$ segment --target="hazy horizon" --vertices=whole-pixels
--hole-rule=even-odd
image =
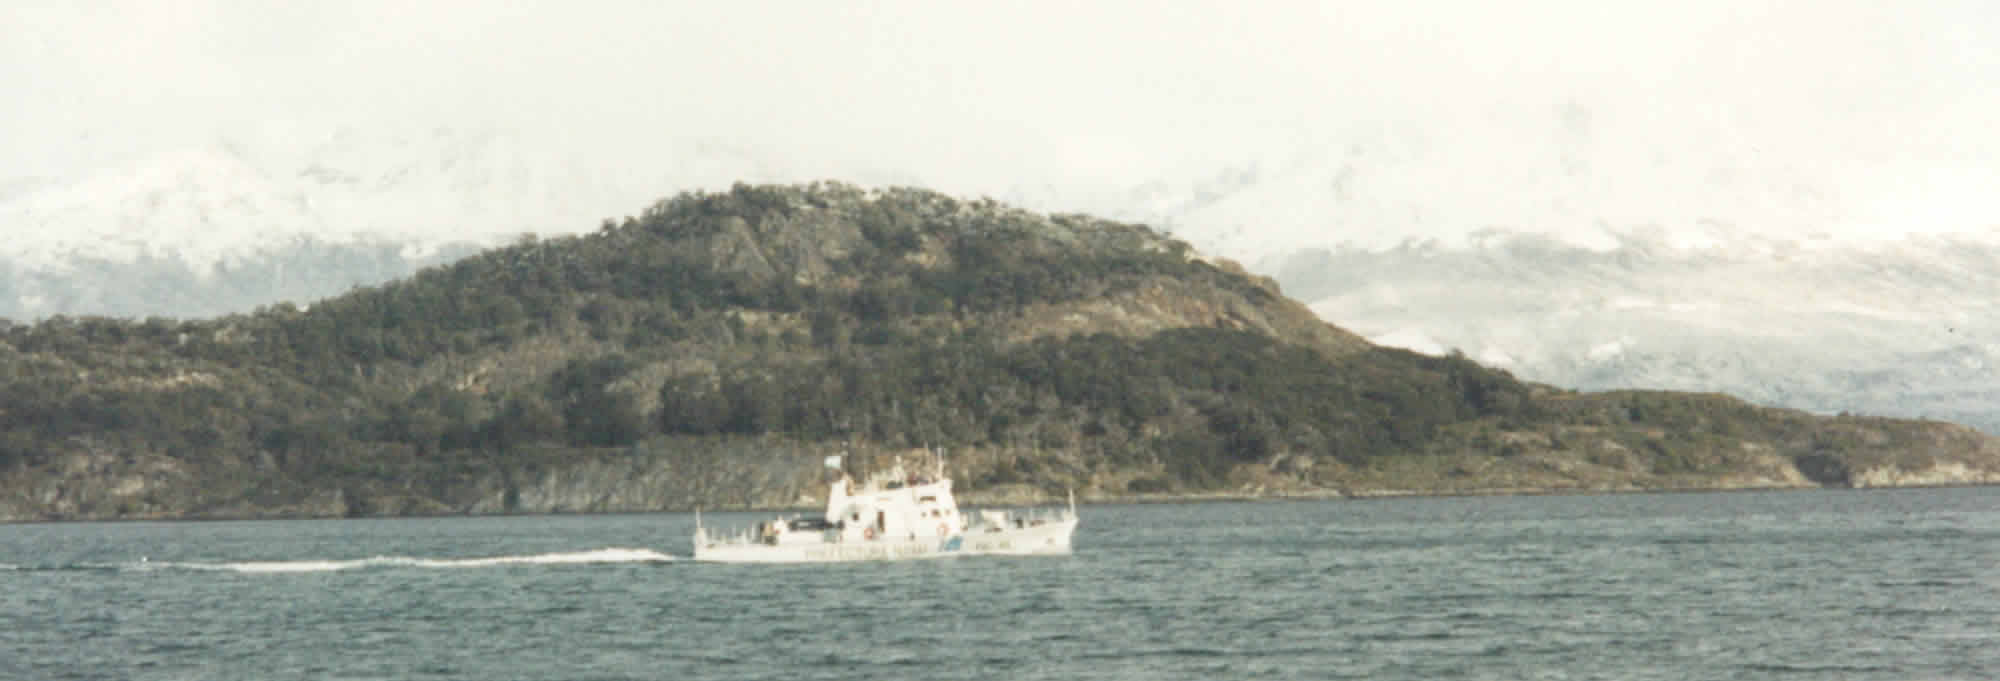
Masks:
[[[252,3],[223,2],[11,4],[0,12],[0,84],[14,99],[0,110],[0,183],[65,182],[130,163],[243,138],[305,144],[341,131],[496,130],[622,171],[615,158],[661,155],[694,143],[735,146],[783,162],[776,179],[884,180],[1135,218],[1186,216],[1191,228],[1245,253],[1288,244],[1460,235],[1491,227],[1560,231],[1729,222],[1732,230],[1861,238],[2000,228],[2000,212],[1988,198],[2000,188],[2000,90],[2000,9],[1984,3],[1732,2],[1599,5],[1587,2],[1362,4],[1276,3],[1036,3],[970,8],[891,2],[839,6],[800,2],[742,8],[711,3]],[[1256,177],[1259,190],[1213,206],[1188,203],[1220,178]]]

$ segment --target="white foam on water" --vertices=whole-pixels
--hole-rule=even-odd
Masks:
[[[377,556],[363,559],[337,560],[258,561],[217,563],[191,563],[141,562],[128,566],[138,569],[174,568],[196,570],[227,571],[248,574],[276,574],[330,572],[356,569],[390,567],[437,568],[474,568],[513,565],[564,565],[649,562],[672,562],[673,556],[645,549],[606,548],[589,551],[478,558],[440,559],[391,556]]]

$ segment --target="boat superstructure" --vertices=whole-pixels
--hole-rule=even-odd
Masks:
[[[840,471],[840,457],[828,457],[827,464],[833,471],[824,514],[810,517],[781,516],[738,531],[712,532],[697,519],[694,537],[694,557],[697,561],[782,563],[933,558],[963,555],[1068,555],[1077,521],[1073,494],[1067,509],[1020,511],[987,510],[972,514],[960,512],[940,454],[931,472],[907,470],[900,461],[859,481]]]

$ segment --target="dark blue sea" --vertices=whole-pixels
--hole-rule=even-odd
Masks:
[[[0,527],[0,676],[9,679],[1521,679],[2000,679],[2000,488],[1410,499],[1084,507],[1074,556],[780,567],[697,564],[686,560],[693,517],[680,514],[241,522],[27,524]],[[708,514],[710,525],[748,524],[761,516]]]

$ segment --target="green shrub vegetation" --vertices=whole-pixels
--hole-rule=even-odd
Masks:
[[[328,489],[373,489],[396,484],[441,498],[468,475],[524,475],[619,453],[671,451],[695,465],[718,466],[745,442],[790,441],[887,450],[935,445],[1041,455],[994,457],[974,482],[1000,484],[1121,478],[1114,492],[1157,493],[1226,489],[1248,471],[1294,461],[1300,485],[1338,485],[1413,466],[1445,476],[1456,460],[1598,448],[1585,460],[1616,463],[1643,456],[1646,476],[1695,475],[1740,467],[1742,443],[1753,440],[1813,457],[1815,475],[1841,477],[1876,420],[1839,432],[1800,414],[1762,410],[1716,396],[1631,393],[1583,396],[1525,383],[1459,356],[1433,357],[1346,341],[1267,285],[1195,257],[1186,245],[1145,228],[1077,216],[1048,216],[911,189],[869,191],[831,183],[680,195],[584,235],[521,241],[401,280],[301,306],[289,302],[210,320],[55,318],[32,324],[0,323],[0,474],[31,482],[93,465],[128,473],[143,458],[187,480],[227,481],[187,500],[155,499],[160,507],[190,508]],[[1087,304],[1117,309],[1091,318]]]

